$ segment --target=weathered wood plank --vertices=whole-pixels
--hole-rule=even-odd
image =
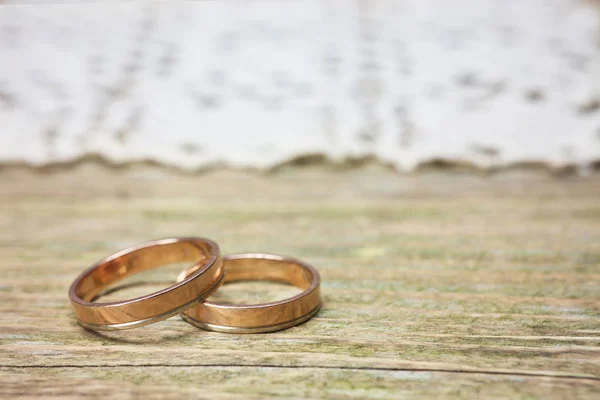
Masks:
[[[194,394],[212,398],[305,397],[392,398],[410,396],[589,398],[600,392],[600,175],[562,180],[544,175],[519,172],[488,176],[435,174],[405,175],[367,169],[341,174],[318,170],[288,170],[272,175],[227,171],[185,176],[150,167],[116,171],[85,165],[73,170],[46,175],[12,168],[0,171],[0,234],[0,393],[1,397],[53,395],[58,396],[175,397]],[[322,273],[324,308],[312,321],[286,331],[260,335],[228,335],[200,331],[177,318],[134,331],[99,334],[85,331],[76,324],[65,294],[71,281],[85,267],[116,249],[153,238],[195,234],[213,238],[221,244],[223,252],[264,251],[293,255],[313,263]],[[265,286],[232,285],[223,295],[253,300]],[[177,269],[169,268],[151,275],[152,280],[171,280]]]
[[[371,370],[351,369],[347,370],[314,368],[199,367],[195,366],[176,367],[166,365],[155,367],[97,368],[74,368],[46,369],[41,371],[1,369],[10,376],[3,388],[4,395],[11,396],[26,394],[32,396],[58,396],[62,398],[75,397],[79,398],[109,396],[155,398],[180,398],[185,395],[206,398],[244,399],[272,397],[306,398],[314,397],[343,398],[445,398],[450,397],[477,398],[481,395],[490,398],[581,398],[597,396],[599,385],[594,381],[557,378],[508,376],[484,374],[468,374],[444,372]],[[25,390],[23,386],[24,381],[32,385]]]
[[[294,156],[319,151],[335,157],[371,152],[404,170],[439,157],[472,162],[484,167],[535,161],[564,166],[600,160],[600,53],[597,45],[600,28],[599,0],[506,1],[490,0],[289,0],[282,2],[268,0],[209,2],[203,1],[119,2],[4,0],[12,5],[0,8],[0,122],[0,160],[44,164],[97,152],[117,162],[148,159],[186,168],[204,167],[216,162],[267,167]]]

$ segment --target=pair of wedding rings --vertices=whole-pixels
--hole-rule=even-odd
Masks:
[[[239,254],[222,257],[218,245],[211,240],[194,237],[165,239],[149,242],[120,251],[100,261],[82,273],[71,285],[69,295],[74,311],[81,325],[92,330],[118,330],[138,327],[150,324],[181,314],[184,320],[198,327],[209,330],[234,333],[257,333],[277,331],[305,322],[317,313],[320,307],[320,274],[311,266],[299,260],[270,254]],[[269,280],[291,284],[303,290],[298,295],[281,301],[252,305],[237,305],[206,301],[207,297],[220,287],[222,283],[248,280]],[[110,302],[96,302],[113,284],[133,274],[160,266],[181,262],[193,262],[192,266],[181,273],[174,285],[147,295],[122,301]]]

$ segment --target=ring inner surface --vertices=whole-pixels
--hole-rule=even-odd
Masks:
[[[259,258],[231,258],[224,261],[226,271],[225,276],[225,282],[255,281],[259,280],[280,282],[290,284],[304,290],[308,289],[311,286],[313,278],[311,271],[301,265],[291,261]]]
[[[194,262],[195,264],[188,276],[202,268],[211,257],[211,250],[208,244],[201,242],[182,241],[178,242],[160,244],[141,248],[125,254],[117,255],[107,260],[103,261],[83,277],[76,288],[76,295],[84,301],[90,302],[111,285],[134,274],[151,269],[170,264],[184,262]]]

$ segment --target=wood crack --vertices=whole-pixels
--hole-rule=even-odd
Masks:
[[[263,368],[286,369],[309,369],[332,370],[368,371],[381,372],[393,372],[397,371],[410,372],[424,372],[443,373],[466,374],[476,374],[524,377],[565,379],[600,381],[600,377],[571,374],[558,374],[534,372],[513,372],[498,370],[472,369],[466,369],[420,368],[386,367],[362,367],[340,366],[318,366],[298,365],[288,366],[272,364],[235,364],[223,363],[201,364],[136,364],[133,363],[129,364],[103,364],[81,365],[74,364],[56,365],[0,365],[0,368],[13,369],[53,369],[86,368],[94,369],[103,368]]]

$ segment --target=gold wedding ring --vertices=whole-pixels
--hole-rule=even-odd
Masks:
[[[120,251],[100,261],[80,275],[70,287],[69,296],[76,315],[81,325],[94,330],[117,330],[138,327],[157,322],[178,314],[196,305],[219,287],[223,280],[223,263],[217,244],[207,239],[192,237],[185,237],[152,241]],[[194,263],[186,277],[168,288],[137,298],[121,301],[101,303],[93,301],[111,285],[133,274],[163,265],[188,261]]]
[[[186,321],[202,329],[230,333],[259,333],[270,332],[285,329],[305,322],[317,313],[320,307],[320,276],[316,269],[300,260],[269,254],[238,254],[224,257],[225,277],[225,282],[229,282],[253,280],[266,280],[282,282],[291,284],[303,290],[300,294],[284,300],[256,305],[235,305],[212,302],[207,300],[184,312],[182,316]],[[180,274],[179,280],[183,282],[195,272],[192,268]]]

